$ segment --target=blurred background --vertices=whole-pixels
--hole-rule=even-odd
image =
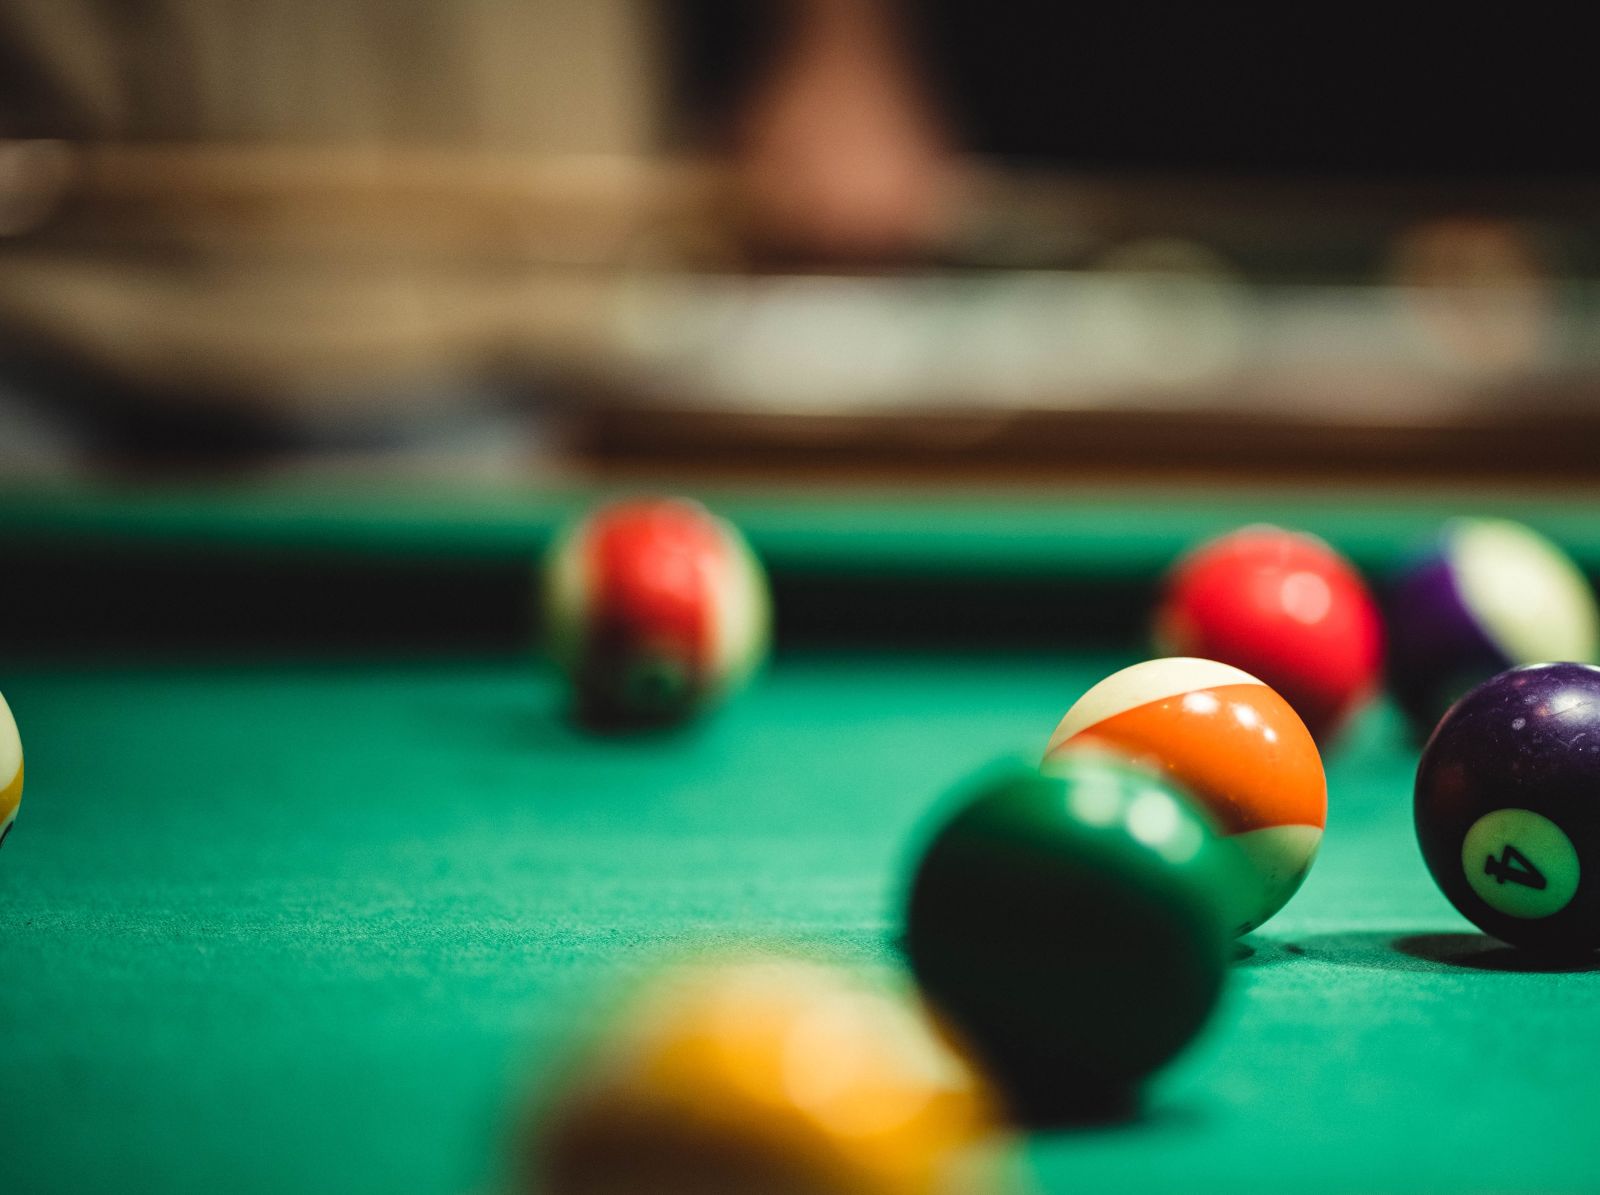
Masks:
[[[853,477],[1078,483],[1104,475],[1586,482],[1600,472],[1600,149],[1580,131],[1579,64],[1550,34],[1458,16],[1420,42],[1328,10],[1246,21],[1159,6],[845,0],[6,0],[0,7],[0,479],[257,473],[418,476],[519,483],[636,476]]]

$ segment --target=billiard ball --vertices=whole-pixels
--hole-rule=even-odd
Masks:
[[[764,954],[675,965],[645,984],[594,1043],[585,1048],[533,1116],[522,1168],[529,1189],[545,1195],[636,1195],[640,1192],[818,1195],[934,1195],[935,1191],[996,1190],[1000,1166],[997,1104],[984,1080],[911,1001],[859,973],[809,959]]]
[[[1246,527],[1208,541],[1181,558],[1169,572],[1154,620],[1154,639],[1161,654],[1207,658],[1233,665],[1260,678],[1290,703],[1319,742],[1326,743],[1376,691],[1381,680],[1382,624],[1377,604],[1357,570],[1331,546],[1314,536],[1265,525]]]
[[[1512,666],[1554,660],[1594,662],[1600,649],[1600,618],[1592,588],[1574,563],[1553,543],[1524,526],[1504,519],[1461,519],[1447,524],[1437,541],[1400,572],[1393,583],[1388,602],[1390,689],[1421,739],[1429,733],[1448,707],[1471,687]]]
[[[579,716],[594,723],[647,723],[679,720],[727,697],[747,680],[765,657],[770,622],[768,593],[763,569],[736,528],[692,501],[669,498],[622,501],[596,510],[562,535],[552,547],[545,566],[545,628],[552,656],[570,680]]]
[[[1473,688],[1448,711],[1425,746],[1417,769],[1414,807],[1416,831],[1426,865],[1443,892],[1462,914],[1487,933],[1514,945],[1547,952],[1584,952],[1600,948],[1600,668],[1579,663],[1548,663],[1511,669]]]
[[[4,698],[0,694],[0,846],[4,843],[12,828],[20,805],[23,786],[23,757],[20,737],[12,714]]]
[[[906,906],[904,943],[911,967],[929,1002],[950,1020],[994,1078],[1013,1116],[1027,1123],[1047,1123],[1121,1109],[1127,1093],[1191,1041],[1208,1020],[1221,993],[1230,946],[1221,894],[1237,881],[1238,854],[1222,845],[1192,804],[1157,773],[1110,752],[1082,747],[1063,756],[1052,776],[1021,766],[998,767],[961,792],[953,813],[931,834],[913,869]]]
[[[1326,822],[1326,782],[1318,750],[1304,723],[1284,699],[1256,677],[1217,661],[1178,657],[1144,661],[1106,677],[1081,696],[1066,713],[1048,743],[1043,766],[1049,771],[1072,746],[1091,741],[1125,753],[1160,771],[1193,798],[1249,863],[1246,879],[1228,892],[1228,920],[1233,933],[1247,933],[1278,912],[1299,887],[1314,860]]]

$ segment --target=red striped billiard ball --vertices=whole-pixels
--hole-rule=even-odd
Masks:
[[[764,571],[738,530],[697,503],[672,497],[620,501],[596,510],[567,531],[552,548],[544,569],[546,633],[552,656],[571,682],[577,714],[593,723],[653,723],[680,720],[727,697],[747,680],[766,656],[771,610]]]

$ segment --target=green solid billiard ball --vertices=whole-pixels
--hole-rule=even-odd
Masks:
[[[909,893],[906,944],[911,966],[927,998],[987,1065],[1018,1115],[1029,1120],[1057,1119],[1124,1102],[1135,1083],[1175,1056],[1204,1026],[1219,999],[1230,954],[1230,935],[1223,911],[1228,888],[1241,882],[1238,853],[1216,835],[1182,793],[1157,774],[1115,755],[1085,747],[1059,760],[1051,776],[1018,767],[997,770],[981,780],[955,813],[934,833],[915,869]]]

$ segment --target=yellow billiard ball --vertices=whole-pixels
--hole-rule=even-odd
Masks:
[[[552,1195],[635,1195],[639,1192],[717,1192],[721,1195],[926,1195],[955,1189],[996,1189],[992,1182],[971,1185],[993,1158],[996,1106],[977,1075],[910,1005],[846,971],[812,961],[762,956],[673,968],[648,985],[595,1048],[585,1053],[557,1096],[537,1118],[529,1147],[531,1188]]]
[[[20,805],[23,786],[23,759],[21,742],[14,719],[4,697],[0,694],[0,844],[3,844],[13,825]]]

